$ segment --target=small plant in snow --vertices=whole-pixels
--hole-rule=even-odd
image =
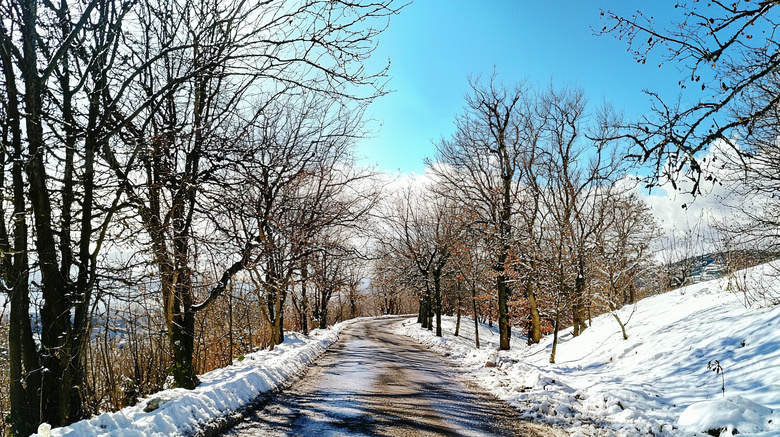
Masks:
[[[713,360],[709,361],[706,369],[711,370],[717,374],[720,374],[722,379],[722,389],[723,397],[725,397],[725,377],[723,368],[718,360]]]

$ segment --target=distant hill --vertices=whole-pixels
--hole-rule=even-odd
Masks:
[[[733,250],[735,251],[709,253],[692,257],[673,263],[667,267],[668,283],[673,288],[685,286],[720,278],[734,271],[748,268],[780,258],[780,252],[760,250]]]

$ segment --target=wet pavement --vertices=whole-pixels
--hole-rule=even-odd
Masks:
[[[443,435],[484,436],[560,436],[562,432],[520,420],[513,408],[475,387],[465,384],[456,371],[443,362],[439,356],[425,349],[411,339],[394,334],[390,327],[401,319],[377,319],[358,322],[343,331],[339,339],[308,371],[306,376],[278,395],[261,410],[255,412],[225,435],[231,436],[393,436]]]

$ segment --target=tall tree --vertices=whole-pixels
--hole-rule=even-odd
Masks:
[[[507,270],[509,258],[516,235],[513,226],[513,217],[516,213],[517,198],[525,155],[531,146],[524,131],[524,119],[530,115],[522,83],[512,87],[502,85],[494,74],[485,82],[475,80],[470,82],[472,90],[466,98],[466,108],[463,114],[456,118],[456,132],[450,140],[443,139],[436,146],[437,152],[432,168],[447,187],[449,195],[476,218],[475,225],[479,226],[492,249],[498,307],[498,317],[500,336],[500,349],[505,350],[510,348],[511,329],[510,325],[509,300],[511,289]]]
[[[256,282],[263,287],[265,306],[264,314],[273,328],[272,344],[283,343],[283,317],[289,291],[304,260],[313,260],[313,255],[333,250],[328,243],[333,243],[338,233],[348,229],[360,228],[361,222],[374,205],[378,192],[373,185],[371,172],[355,169],[350,148],[361,133],[361,112],[352,112],[338,101],[309,94],[267,104],[246,140],[247,160],[243,162],[235,190],[224,194],[237,220],[244,227],[243,238],[257,242],[258,246],[252,261],[259,275]]]
[[[542,97],[539,109],[546,120],[544,139],[546,155],[543,165],[546,184],[543,196],[545,206],[553,220],[562,253],[562,261],[571,264],[573,275],[572,280],[561,280],[561,294],[567,296],[571,307],[573,334],[577,336],[586,329],[588,299],[586,293],[589,263],[588,258],[599,236],[606,228],[612,216],[607,200],[616,194],[615,180],[621,176],[621,155],[615,150],[614,131],[620,124],[613,120],[611,112],[603,112],[598,116],[595,130],[589,133],[586,117],[587,100],[580,89],[568,89],[556,90],[551,87]]]
[[[38,368],[38,359],[29,317],[30,309],[29,281],[28,226],[26,215],[27,204],[25,193],[24,163],[26,154],[21,129],[20,95],[17,89],[17,80],[9,47],[10,42],[4,33],[0,55],[3,63],[4,81],[2,148],[1,154],[3,167],[0,177],[3,191],[0,212],[0,242],[2,254],[1,272],[3,289],[8,295],[11,304],[9,318],[10,324],[8,332],[9,346],[9,381],[11,412],[9,420],[14,431],[23,434],[31,431],[34,424],[29,418],[38,416],[37,406],[32,402],[36,390],[40,389],[40,374],[36,372],[26,375],[30,370]],[[13,199],[9,214],[7,198]]]
[[[226,215],[209,209],[228,207],[227,203],[212,203],[224,192],[223,188],[243,179],[253,164],[270,165],[263,157],[279,152],[278,138],[256,132],[278,115],[276,98],[306,95],[317,99],[365,104],[383,93],[383,72],[372,73],[354,66],[372,53],[375,38],[386,26],[388,17],[396,12],[391,6],[392,0],[377,2],[310,1],[301,3],[194,0],[182,2],[164,0],[144,3],[137,16],[139,33],[132,41],[130,57],[150,66],[128,85],[138,100],[153,100],[156,105],[135,109],[132,98],[114,113],[122,130],[125,149],[121,154],[111,154],[111,162],[150,239],[154,264],[158,270],[174,361],[173,371],[177,386],[191,388],[198,384],[192,363],[194,316],[222,294],[231,278],[249,265],[254,249],[260,250],[271,238],[262,227],[237,227],[239,235],[230,236],[232,260],[213,275],[218,281],[208,286],[192,282],[198,270],[196,245],[207,241],[209,227],[225,230],[214,219]],[[290,119],[285,134],[294,141],[289,147],[301,148],[301,141],[329,141],[330,131],[315,135],[304,126],[311,118]],[[301,184],[303,174],[288,171],[309,171],[296,163],[313,161],[323,147],[315,142],[291,163],[281,163],[282,180]],[[279,186],[262,194],[274,204]],[[286,104],[308,104],[306,98],[286,100]],[[288,274],[268,264],[281,280]],[[310,113],[314,108],[289,108]],[[280,319],[274,322],[278,332],[282,330]],[[315,109],[332,112],[318,103]],[[198,291],[207,288],[198,299]]]
[[[84,361],[90,333],[90,313],[100,277],[98,260],[122,192],[106,178],[105,167],[99,163],[100,152],[113,138],[111,111],[128,69],[120,65],[117,53],[121,45],[124,22],[133,2],[113,1],[40,2],[36,0],[0,4],[0,59],[3,71],[6,120],[3,141],[3,151],[12,159],[10,171],[15,213],[11,221],[14,238],[11,248],[8,230],[3,230],[2,242],[13,256],[4,260],[4,275],[11,290],[13,335],[11,348],[12,394],[11,422],[15,433],[29,434],[37,422],[46,421],[54,425],[62,425],[83,418]],[[35,268],[36,286],[43,298],[39,309],[41,328],[40,342],[34,342],[30,328],[29,267]],[[31,233],[27,232],[24,213],[28,208],[32,212]],[[119,90],[113,96],[106,91],[113,87]],[[29,237],[34,244],[24,242]]]
[[[219,5],[205,0],[188,2],[163,1],[156,3],[147,2],[138,9],[137,21],[141,34],[136,35],[130,56],[151,67],[137,75],[131,84],[135,99],[156,103],[139,111],[133,107],[130,99],[113,114],[123,129],[123,139],[128,148],[120,154],[107,150],[107,155],[150,240],[153,262],[159,273],[160,287],[173,359],[172,371],[177,387],[194,388],[198,382],[193,365],[195,313],[203,309],[224,291],[230,278],[247,264],[250,247],[248,242],[239,249],[233,264],[214,276],[220,278],[202,302],[196,302],[195,294],[197,266],[193,262],[196,241],[200,236],[202,215],[197,214],[202,201],[202,192],[216,185],[228,166],[221,162],[219,156],[236,156],[236,151],[228,137],[237,134],[230,122],[237,117],[235,109],[254,80],[238,68],[232,58],[239,55],[249,42],[248,30],[236,23],[251,16],[252,8],[243,8],[238,4]]]
[[[395,208],[389,221],[392,235],[387,243],[399,254],[407,258],[412,267],[423,283],[425,290],[424,298],[421,302],[421,313],[425,319],[428,313],[436,316],[435,331],[437,336],[442,336],[441,320],[442,314],[442,279],[446,272],[451,255],[455,231],[452,203],[442,198],[435,199],[431,192],[423,191],[415,191],[415,187],[411,186],[397,200]],[[431,324],[424,320],[424,327],[433,328]]]

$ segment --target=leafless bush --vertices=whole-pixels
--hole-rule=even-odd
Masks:
[[[196,338],[194,363],[199,374],[218,368],[230,365],[234,359],[266,346],[270,341],[270,330],[266,327],[260,314],[258,303],[251,288],[247,284],[239,283],[229,289],[226,295],[216,301],[202,313],[202,317],[198,321],[195,334]]]
[[[139,305],[117,309],[107,306],[104,312],[93,319],[93,327],[90,347],[86,359],[86,408],[92,414],[98,414],[105,411],[114,411],[126,406],[135,404],[142,397],[156,392],[164,388],[170,364],[164,318],[156,305],[150,301],[149,306]]]

